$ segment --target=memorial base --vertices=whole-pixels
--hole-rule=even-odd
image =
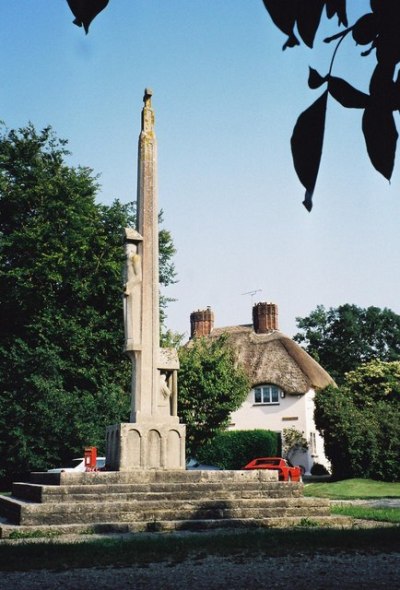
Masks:
[[[116,471],[129,471],[155,469],[185,469],[185,440],[186,426],[181,424],[167,423],[123,423],[107,427],[106,434],[106,462],[107,470]]]

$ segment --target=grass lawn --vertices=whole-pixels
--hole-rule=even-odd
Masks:
[[[334,500],[345,500],[395,498],[400,498],[400,483],[391,483],[383,482],[367,479],[351,479],[334,482],[311,483],[305,484],[304,491],[304,496],[328,498]],[[333,505],[330,513],[345,516],[350,516],[357,519],[374,520],[380,522],[388,522],[400,524],[400,508],[394,507],[374,507],[362,505],[349,504],[345,505]]]
[[[322,497],[332,499],[368,499],[391,498],[400,498],[400,483],[392,483],[377,481],[369,479],[350,479],[334,482],[307,483],[304,487],[304,496]]]
[[[356,519],[372,520],[380,522],[388,522],[400,524],[400,508],[384,507],[374,507],[358,505],[353,505],[335,505],[331,506],[331,513],[337,515],[350,516]]]

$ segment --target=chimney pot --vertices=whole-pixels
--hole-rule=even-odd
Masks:
[[[191,339],[198,337],[208,336],[211,332],[213,328],[214,324],[214,313],[209,306],[204,310],[199,310],[192,312],[190,316],[191,330]]]
[[[278,307],[276,304],[264,302],[260,302],[253,306],[253,323],[254,331],[259,334],[267,333],[271,331],[278,330]]]

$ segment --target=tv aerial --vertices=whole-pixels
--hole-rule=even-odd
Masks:
[[[262,292],[262,289],[258,289],[247,292],[240,294],[243,295],[250,295],[251,297],[252,306],[253,304],[254,297],[258,292]]]

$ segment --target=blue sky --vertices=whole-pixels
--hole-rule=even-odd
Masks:
[[[367,157],[361,130],[361,112],[342,109],[330,99],[323,157],[311,215],[302,205],[304,191],[293,170],[289,140],[298,115],[321,94],[307,88],[308,65],[326,74],[333,48],[320,40],[337,31],[335,20],[326,21],[312,51],[304,46],[281,52],[285,37],[273,26],[260,0],[110,0],[109,5],[93,22],[88,36],[71,22],[73,17],[65,0],[3,0],[0,7],[1,28],[0,43],[0,117],[9,128],[21,127],[31,120],[38,129],[50,123],[60,137],[70,140],[71,164],[89,166],[101,175],[99,201],[110,204],[115,197],[126,203],[136,199],[136,154],[144,87],[152,87],[159,149],[159,202],[164,211],[165,226],[171,231],[178,251],[175,260],[179,282],[165,293],[177,299],[168,312],[169,328],[188,333],[190,311],[212,306],[218,327],[250,321],[252,297],[243,293],[259,289],[253,301],[271,301],[279,304],[280,328],[289,335],[296,333],[295,316],[305,316],[320,303],[328,307],[347,303],[390,308],[400,314],[399,280],[400,244],[399,220],[400,216],[399,173],[396,167],[390,184],[373,169]],[[361,49],[348,37],[339,50],[333,72],[366,91],[375,57],[360,58]],[[363,0],[350,0],[350,22],[370,4]]]

